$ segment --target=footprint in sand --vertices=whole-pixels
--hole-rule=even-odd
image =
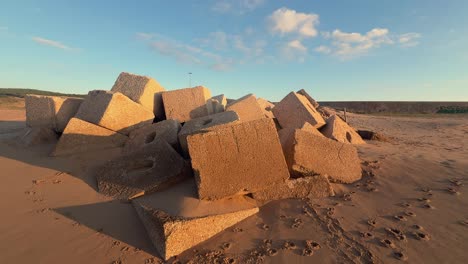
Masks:
[[[297,229],[301,227],[303,223],[302,219],[298,218],[296,218],[293,220],[293,224],[290,226],[294,229]]]
[[[303,248],[302,255],[303,256],[312,256],[314,255],[314,251],[313,250],[309,248],[305,248],[304,250]]]
[[[421,226],[416,224],[412,226],[414,229],[420,230],[424,230],[425,229]]]
[[[407,216],[412,217],[416,217],[416,214],[413,212],[409,211],[405,211],[404,214]]]
[[[402,221],[407,221],[407,218],[405,216],[401,215],[396,215],[393,217],[395,220]]]
[[[413,232],[413,236],[418,240],[421,240],[426,241],[430,240],[430,238],[429,234],[421,232]]]
[[[126,252],[130,250],[130,247],[126,246],[124,247],[122,247],[120,251],[122,252]]]
[[[376,219],[370,219],[366,222],[371,226],[374,227],[378,224],[377,223]]]
[[[288,250],[292,250],[297,248],[296,244],[294,242],[290,241],[285,241],[285,243],[284,243],[282,248]]]
[[[38,180],[33,180],[32,183],[36,185],[42,184],[46,182],[46,180],[44,179],[36,179]]]
[[[422,198],[418,198],[418,201],[424,202],[428,202],[427,203],[432,201],[428,198],[426,197],[420,197]]]
[[[394,236],[397,239],[401,241],[405,241],[406,240],[406,236],[404,235],[402,231],[396,228],[385,228],[385,231],[390,234]]]
[[[113,240],[112,246],[119,246],[120,245],[120,241],[116,241],[118,240],[114,241]]]
[[[392,249],[396,248],[396,246],[391,240],[387,239],[383,239],[379,241],[381,242],[380,243],[384,246],[388,248],[394,248]]]
[[[306,240],[305,243],[307,248],[309,248],[313,250],[319,250],[321,248],[320,244],[314,241],[310,240]]]
[[[361,237],[368,239],[366,238],[372,238],[374,237],[372,233],[368,232],[362,232],[360,233]]]
[[[454,185],[460,187],[458,186],[463,186],[463,184],[461,180],[457,179],[450,179],[449,182]]]
[[[425,204],[421,207],[428,209],[435,209],[435,207],[428,203]]]
[[[412,206],[410,203],[405,202],[400,205],[403,207],[408,208]]]
[[[409,258],[401,251],[395,251],[393,254],[395,258],[399,260],[405,261]]]
[[[274,256],[278,254],[278,251],[276,249],[272,248],[269,248],[266,250],[266,254],[269,256]]]
[[[233,232],[238,233],[243,232],[243,229],[238,227],[237,227],[233,229]]]
[[[263,223],[261,223],[260,226],[260,228],[266,231],[270,229],[270,228],[267,224]]]
[[[452,187],[448,187],[447,190],[447,192],[451,193],[449,194],[459,195],[460,193],[458,190]]]
[[[227,249],[231,248],[232,244],[231,246],[231,243],[228,242],[224,242],[221,246],[221,247],[223,250],[227,250]]]

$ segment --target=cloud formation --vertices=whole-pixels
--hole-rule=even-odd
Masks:
[[[244,14],[252,11],[263,5],[266,1],[267,0],[216,0],[212,7],[212,11],[219,13],[227,13]]]
[[[56,48],[64,50],[77,50],[60,42],[44,38],[40,37],[33,37],[32,40],[39,44]]]
[[[419,43],[419,41],[417,41],[421,38],[421,34],[417,33],[407,33],[399,36],[398,41],[401,47],[413,47],[418,45]]]
[[[317,36],[318,34],[316,27],[319,23],[319,15],[311,13],[301,13],[294,10],[283,7],[273,12],[268,18],[270,26],[270,31],[274,33],[279,33],[280,35],[291,34],[297,34],[298,36],[308,38]]]

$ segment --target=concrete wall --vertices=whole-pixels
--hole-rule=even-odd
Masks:
[[[468,113],[468,102],[403,102],[381,101],[343,101],[339,102],[318,102],[322,106],[327,106],[341,110],[345,107],[349,112],[360,113],[380,113],[378,112],[387,113],[418,113],[457,112],[461,112]]]

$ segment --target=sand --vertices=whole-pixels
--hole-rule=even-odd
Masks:
[[[348,114],[348,120],[355,128],[376,130],[391,138],[390,142],[371,142],[358,148],[368,174],[360,181],[351,185],[334,185],[337,197],[314,200],[285,200],[268,203],[260,208],[260,212],[179,256],[179,261],[195,263],[212,262],[216,259],[234,259],[238,263],[252,262],[285,263],[400,263],[397,257],[407,258],[407,263],[465,263],[468,256],[466,245],[468,238],[468,213],[468,115],[440,115],[393,117]],[[25,149],[14,140],[25,126],[23,110],[2,110],[0,112],[0,192],[4,198],[0,201],[0,263],[159,263],[158,257],[131,204],[113,200],[97,193],[95,180],[92,175],[93,167],[119,154],[119,150],[69,158],[52,158],[47,156],[54,146],[47,145]],[[385,228],[392,228],[403,233],[404,240],[399,240]],[[428,240],[417,240],[413,232],[426,233]],[[383,239],[391,240],[395,250],[380,243]],[[306,239],[318,243],[307,247]],[[415,229],[414,225],[422,226],[422,230]],[[403,255],[394,254],[402,251]]]

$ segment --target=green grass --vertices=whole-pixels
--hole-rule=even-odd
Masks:
[[[23,98],[28,94],[42,95],[53,96],[64,96],[81,97],[85,97],[85,95],[75,94],[67,94],[54,92],[46,91],[31,89],[8,88],[7,88],[0,88],[0,97],[16,97]]]

